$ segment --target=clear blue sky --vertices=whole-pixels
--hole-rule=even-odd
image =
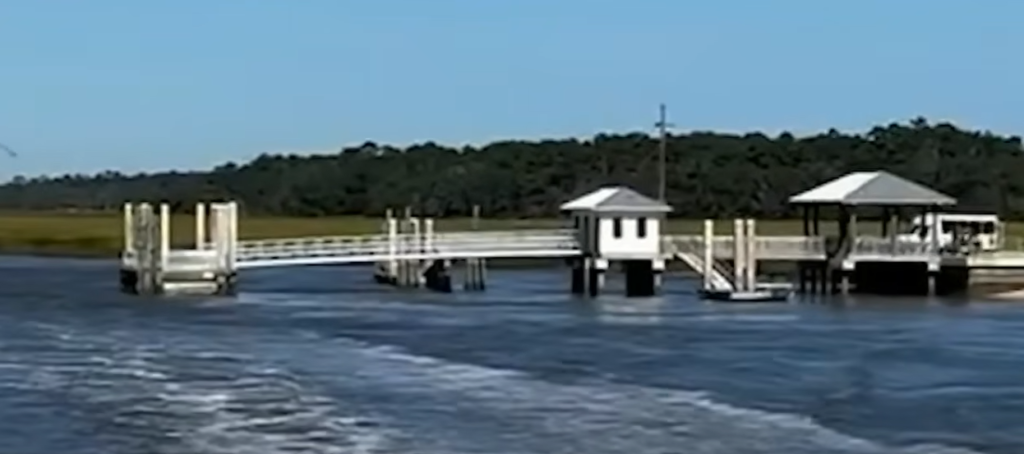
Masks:
[[[875,124],[921,115],[1012,134],[1024,132],[1023,2],[1012,0],[747,0],[366,0],[0,0],[0,139],[23,156],[1,161],[0,179],[17,174],[205,168],[229,160],[245,160],[262,152],[330,150],[368,140],[400,144],[428,140],[451,144],[478,143],[500,138],[532,138],[649,128],[663,100],[679,129],[752,130],[810,132],[824,129],[863,130]]]

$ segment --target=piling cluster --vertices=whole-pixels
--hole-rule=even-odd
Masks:
[[[195,214],[196,223],[195,242],[193,249],[171,249],[171,210],[167,203],[160,204],[158,211],[149,203],[127,203],[124,207],[124,250],[121,255],[120,284],[122,291],[133,294],[150,295],[169,293],[194,293],[224,295],[233,294],[237,287],[237,275],[234,264],[237,245],[237,205],[233,202],[209,204],[197,204]],[[211,210],[212,216],[207,218],[207,209]]]
[[[413,216],[408,208],[402,218],[396,218],[388,209],[382,228],[386,241],[387,252],[384,256],[385,260],[378,262],[375,267],[374,278],[377,282],[402,288],[422,288],[443,292],[451,292],[453,288],[451,270],[452,258],[445,257],[435,244],[434,219]],[[466,290],[479,291],[485,288],[486,273],[484,258],[470,258],[464,260],[466,267],[463,284]]]

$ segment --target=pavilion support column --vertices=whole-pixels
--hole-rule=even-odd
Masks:
[[[810,267],[807,260],[801,260],[798,264],[798,287],[800,293],[807,293],[807,284]],[[808,237],[810,236],[810,212],[808,206],[806,205],[801,207],[802,217],[802,232],[803,236]]]
[[[827,291],[826,282],[829,264],[827,258],[826,261],[815,267],[813,273],[814,273],[812,285],[817,293],[824,293]],[[820,224],[820,205],[812,205],[811,235],[819,237],[821,236]]]
[[[930,231],[930,237],[931,253],[937,254],[939,247],[939,233],[942,226],[938,219],[939,205],[931,205],[928,210],[935,220],[935,225]],[[941,266],[941,260],[934,256],[937,263],[933,265],[934,262],[929,261],[928,266],[927,288],[928,296],[936,296],[936,281],[937,275]],[[954,241],[957,237],[954,232]]]
[[[849,237],[851,241],[858,236],[857,214],[855,209],[851,209],[849,215],[848,219],[849,227],[848,231],[849,233]]]
[[[929,229],[929,234],[930,240],[929,240],[931,251],[937,251],[939,243],[939,232],[942,227],[938,220],[938,207],[934,205],[927,207],[926,216],[932,218],[934,223],[933,227]]]
[[[882,212],[881,225],[881,233],[883,238],[889,238],[891,215],[889,207],[884,207]]]
[[[847,239],[848,245],[845,245],[843,249],[844,253],[843,258],[844,263],[846,258],[852,250],[859,234],[858,218],[858,214],[855,207],[851,207],[849,217],[849,235]],[[840,284],[840,293],[845,296],[850,293],[850,272],[847,271],[845,266],[841,267]]]
[[[889,225],[889,238],[892,250],[896,250],[898,243],[898,237],[901,230],[900,219],[900,211],[898,207],[886,214],[888,217],[886,221],[887,225]]]
[[[816,204],[813,208],[812,231],[812,235],[817,236],[821,235],[820,228],[820,207]]]
[[[810,209],[806,206],[802,206],[802,232],[804,236],[810,236],[811,232],[810,227]]]
[[[838,230],[839,228],[839,234],[827,267],[826,283],[825,284],[827,293],[834,294],[838,292],[836,279],[837,275],[841,279],[845,279],[846,275],[844,267],[844,264],[847,253],[846,248],[848,242],[855,231],[855,220],[850,207],[843,205],[840,208]]]

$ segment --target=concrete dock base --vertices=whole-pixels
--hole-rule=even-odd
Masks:
[[[237,295],[238,281],[236,273],[204,273],[200,274],[192,273],[169,273],[162,276],[160,280],[155,280],[136,270],[122,267],[119,271],[119,280],[121,292],[137,295],[181,295],[232,296]]]
[[[631,260],[622,262],[622,269],[625,276],[625,293],[627,297],[648,297],[656,295],[659,292],[661,272],[654,261],[646,260]]]

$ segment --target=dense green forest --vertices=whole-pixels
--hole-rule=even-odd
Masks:
[[[126,200],[165,200],[190,206],[199,199],[237,199],[248,213],[303,216],[382,213],[385,208],[411,205],[421,212],[441,216],[465,215],[478,203],[484,215],[510,217],[551,216],[561,202],[603,184],[626,184],[652,195],[657,194],[657,136],[633,134],[600,134],[588,140],[564,139],[495,142],[479,148],[452,148],[430,142],[401,149],[370,142],[326,156],[261,156],[245,164],[228,163],[209,171],[124,175],[115,172],[54,177],[17,178],[0,187],[0,209],[117,209]],[[1024,218],[1024,159],[1020,137],[1003,137],[986,132],[962,130],[951,124],[931,124],[922,118],[907,123],[876,127],[862,134],[845,134],[833,130],[804,138],[785,133],[772,137],[757,132],[743,135],[699,132],[669,137],[667,154],[668,198],[680,217],[751,215],[762,217],[786,217],[795,213],[785,202],[792,195],[850,171],[884,169],[931,186],[960,199],[960,209],[996,211],[1011,218]]]

